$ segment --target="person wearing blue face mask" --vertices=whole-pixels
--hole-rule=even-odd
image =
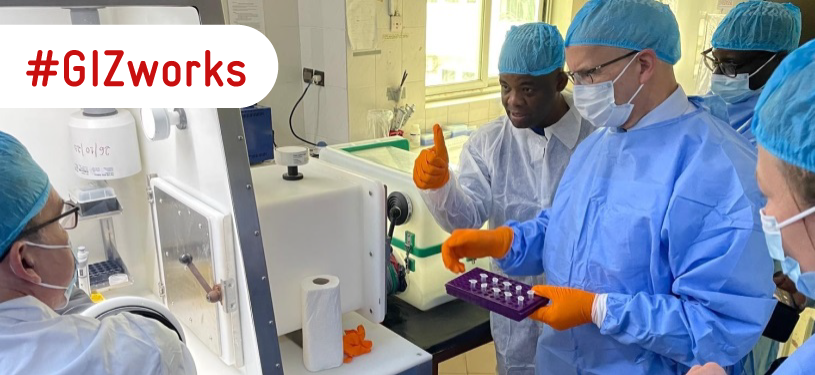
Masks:
[[[711,80],[711,95],[705,96],[705,102],[714,114],[726,120],[736,130],[755,144],[755,140],[750,130],[750,124],[759,95],[770,76],[788,53],[798,47],[802,29],[800,9],[790,3],[783,4],[764,1],[747,1],[736,5],[719,24],[712,37],[712,48],[703,52],[705,65],[713,72]]]
[[[741,374],[741,363],[762,333],[777,302],[773,301],[772,264],[762,235],[758,210],[764,203],[754,177],[756,150],[727,124],[703,109],[698,101],[688,98],[677,82],[673,66],[680,58],[679,28],[670,7],[653,0],[590,0],[578,11],[565,38],[565,57],[574,86],[574,104],[580,114],[599,128],[578,146],[564,173],[551,207],[544,210],[533,221],[511,222],[493,230],[458,230],[442,245],[442,257],[449,270],[462,271],[461,258],[493,257],[508,275],[546,274],[549,285],[535,286],[534,290],[551,302],[530,317],[546,324],[538,343],[536,374],[681,374],[698,364],[714,361],[730,367],[731,372]]]
[[[77,280],[76,262],[66,229],[74,229],[78,220],[78,207],[63,201],[51,185],[48,177],[18,140],[8,134],[0,132],[0,374],[8,375],[25,374],[195,374],[196,370],[190,353],[175,333],[154,320],[125,313],[99,320],[75,315],[61,316],[54,312],[67,305]]]
[[[756,117],[752,126],[758,145],[758,162],[756,173],[760,188],[767,198],[767,204],[761,211],[762,225],[770,256],[781,263],[782,271],[792,280],[799,291],[810,298],[815,298],[815,128],[815,87],[812,83],[815,79],[815,42],[809,42],[788,56],[769,80],[756,106]],[[810,339],[801,346],[775,371],[774,375],[800,375],[813,373],[815,366],[815,339]],[[725,373],[718,364],[710,363],[689,373],[693,375],[717,375]]]

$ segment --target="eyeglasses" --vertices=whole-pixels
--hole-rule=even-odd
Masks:
[[[701,53],[704,59],[704,63],[709,70],[715,74],[721,74],[731,78],[736,78],[738,74],[738,70],[748,64],[741,64],[730,62],[722,62],[715,58],[710,56],[714,48],[709,48]],[[753,74],[764,68],[767,64],[775,58],[778,54],[773,54],[767,61],[752,73]]]
[[[728,77],[733,78],[737,77],[737,70],[740,66],[740,64],[729,62],[723,62],[716,59],[710,56],[714,48],[710,48],[702,52],[702,57],[703,55],[705,65],[711,72],[716,73],[718,72]]]
[[[76,228],[78,223],[79,207],[75,204],[71,202],[65,202],[62,213],[56,217],[39,224],[22,232],[17,238],[22,238],[32,234],[56,222],[58,222],[64,230],[70,230]]]
[[[611,65],[626,58],[634,55],[640,52],[635,50],[628,53],[624,55],[614,59],[590,69],[582,71],[574,72],[565,72],[573,84],[590,84],[594,83],[594,79],[593,75],[595,75],[603,68]]]

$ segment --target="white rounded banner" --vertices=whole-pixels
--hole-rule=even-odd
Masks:
[[[154,107],[181,108],[239,108],[257,103],[267,95],[274,85],[278,71],[278,62],[275,50],[267,38],[255,29],[236,25],[201,25],[189,26],[163,25],[127,26],[97,25],[89,26],[0,26],[0,47],[3,52],[0,63],[0,108],[131,108]]]

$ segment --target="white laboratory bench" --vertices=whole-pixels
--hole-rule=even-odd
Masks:
[[[366,328],[366,339],[373,341],[373,349],[371,353],[359,357],[355,357],[351,363],[343,365],[337,368],[314,373],[308,371],[303,364],[303,349],[290,339],[284,336],[279,339],[284,375],[310,375],[314,374],[329,375],[362,375],[409,374],[423,375],[432,373],[432,359],[431,355],[381,325],[369,321],[355,312],[343,315],[343,329],[354,329],[361,324]],[[202,342],[193,335],[187,335],[187,345],[195,361],[199,375],[221,375],[244,374],[240,370],[227,366],[216,356],[212,355]]]
[[[343,314],[343,330],[356,329],[361,323],[366,329],[366,339],[373,342],[372,352],[353,359],[351,363],[336,368],[314,373],[305,369],[303,362],[303,352],[301,347],[285,336],[278,338],[283,368],[285,375],[402,375],[429,375],[433,373],[432,356],[428,353],[380,324],[374,323],[354,312]],[[186,339],[186,344],[195,362],[198,375],[261,375],[259,374],[247,374],[244,370],[225,365],[218,356],[213,354],[202,341],[197,338],[183,323],[181,323]],[[106,298],[114,298],[120,296],[138,296],[161,302],[157,296],[147,290],[115,290],[105,293]]]
[[[360,324],[364,326],[366,331],[366,340],[373,341],[373,348],[371,353],[359,357],[355,357],[351,363],[343,365],[337,368],[319,372],[319,374],[330,375],[355,375],[412,374],[432,374],[432,359],[431,355],[383,326],[369,321],[355,312],[343,315],[343,329],[355,329]],[[305,369],[302,359],[303,355],[302,348],[287,337],[280,337],[280,349],[283,362],[284,374],[289,375],[305,375],[315,374]]]

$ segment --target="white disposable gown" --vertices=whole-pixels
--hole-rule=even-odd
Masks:
[[[111,375],[196,375],[196,369],[190,353],[175,333],[157,321],[127,313],[123,313],[99,320],[75,315],[61,316],[34,297],[27,296],[0,303],[0,375],[15,375],[45,374],[52,375],[102,374]]]
[[[422,191],[422,197],[438,223],[447,231],[463,228],[481,228],[488,219],[491,227],[500,226],[508,220],[526,220],[534,218],[542,209],[550,206],[562,175],[577,144],[590,134],[595,128],[587,121],[582,119],[567,96],[571,110],[556,123],[544,129],[544,134],[540,135],[529,129],[519,129],[514,127],[506,115],[484,126],[474,133],[463,147],[458,174],[451,173],[451,178],[446,185],[439,189]],[[498,364],[497,372],[501,375],[523,375],[534,374],[536,346],[542,325],[532,320],[516,322],[497,314],[491,314],[491,329],[495,345]],[[545,284],[545,277],[539,273],[533,276],[513,278],[531,285]],[[494,266],[492,270],[501,273],[499,267]]]

